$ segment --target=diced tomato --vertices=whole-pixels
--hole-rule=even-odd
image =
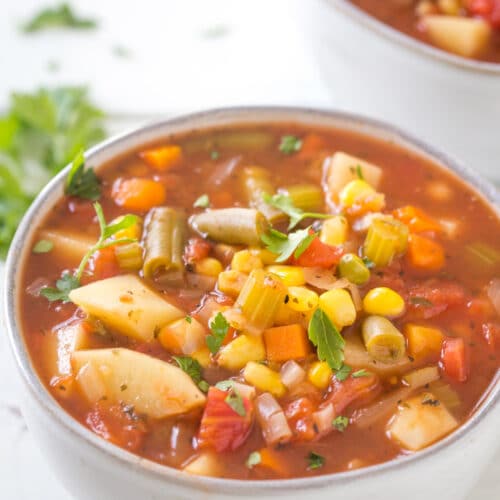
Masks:
[[[439,315],[450,307],[464,304],[466,299],[464,288],[457,283],[449,281],[430,280],[410,287],[407,300],[408,309],[407,314],[410,317],[427,319]]]
[[[335,415],[339,415],[350,405],[356,402],[358,404],[367,404],[376,398],[380,393],[382,388],[379,378],[374,374],[370,373],[366,376],[354,378],[352,376],[341,382],[334,378],[331,387],[331,393],[328,397],[326,403],[332,403],[334,408]]]
[[[305,441],[309,441],[315,438],[317,434],[315,431],[312,415],[314,411],[314,406],[310,399],[306,397],[301,397],[291,402],[285,407],[284,412],[294,436],[294,440]]]
[[[112,405],[104,401],[95,404],[94,408],[86,415],[86,425],[94,432],[105,439],[121,447],[127,448],[132,451],[138,451],[141,447],[147,431],[145,423],[138,416],[133,413],[133,408],[129,406],[117,405]]]
[[[207,397],[207,401],[200,425],[197,439],[199,447],[210,447],[215,449],[218,453],[230,450],[233,451],[240,447],[246,440],[250,434],[254,413],[253,404],[249,399],[242,397],[243,404],[245,409],[245,415],[240,415],[225,401],[229,393],[218,389],[214,387],[210,387]]]
[[[115,276],[120,273],[120,268],[117,261],[113,247],[107,247],[96,252],[91,258],[87,267],[95,280],[99,280],[109,278]]]
[[[476,297],[467,302],[467,308],[470,315],[484,317],[491,317],[495,315],[495,310],[493,305],[488,297],[484,296],[479,296],[481,297]]]
[[[453,380],[459,382],[464,382],[467,380],[469,371],[469,366],[468,362],[465,341],[461,338],[448,338],[444,340],[441,355],[441,366],[444,373]]]
[[[211,250],[212,246],[208,241],[202,239],[202,238],[195,237],[190,239],[185,249],[184,256],[185,260],[190,263],[192,262],[196,262],[208,256]]]
[[[500,344],[500,323],[484,323],[482,326],[482,333],[489,347],[494,351]]]
[[[469,11],[472,14],[483,18],[491,24],[495,28],[500,28],[500,0],[467,0],[466,7]]]
[[[292,256],[292,264],[304,267],[319,267],[327,269],[331,268],[337,264],[344,253],[343,247],[339,246],[333,247],[322,242],[316,236],[312,241],[308,247],[297,260]]]
[[[328,144],[324,137],[315,133],[309,133],[303,138],[301,147],[300,151],[296,155],[297,159],[305,160],[309,160],[319,156],[321,152],[323,152],[328,148]]]

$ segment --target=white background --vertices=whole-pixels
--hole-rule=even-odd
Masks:
[[[110,0],[73,1],[76,11],[99,19],[99,29],[93,32],[50,32],[33,35],[20,35],[18,25],[46,2],[31,0],[2,0],[0,22],[0,110],[5,109],[11,90],[31,90],[42,84],[87,84],[99,106],[108,111],[110,131],[118,131],[154,118],[198,109],[231,105],[260,104],[296,104],[328,107],[332,104],[309,54],[307,41],[302,36],[296,8],[298,2],[311,0],[253,0],[249,2],[230,0],[144,0],[137,2]],[[7,343],[4,326],[0,315],[0,500],[69,500],[69,496],[62,488],[29,435],[19,409],[19,380]],[[477,500],[498,499],[498,457],[470,498]],[[125,48],[130,54],[125,58],[116,56],[113,49],[118,46]],[[58,72],[49,71],[49,65],[59,65]],[[3,285],[2,271],[0,263],[0,281]]]

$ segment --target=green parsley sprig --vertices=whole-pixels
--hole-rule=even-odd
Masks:
[[[177,364],[186,374],[190,376],[193,381],[198,387],[198,388],[204,392],[207,392],[209,388],[209,384],[203,379],[202,374],[202,368],[199,362],[193,358],[186,356],[174,356],[173,358]]]
[[[85,161],[83,149],[81,149],[74,158],[72,164],[70,171],[66,179],[65,190],[65,194],[93,201],[95,201],[99,199],[101,195],[100,181],[92,168],[85,168]]]
[[[324,466],[325,462],[325,458],[322,456],[314,452],[310,452],[307,457],[308,463],[308,468],[309,470],[313,470],[318,469]]]
[[[86,29],[94,29],[97,25],[95,19],[81,17],[76,15],[71,6],[66,3],[61,3],[59,6],[44,8],[35,14],[30,21],[26,22],[22,27],[22,30],[26,33],[32,33],[48,29],[59,28]]]
[[[302,144],[302,140],[294,135],[286,135],[282,136],[279,147],[280,152],[287,155],[290,155],[297,152],[301,150]]]
[[[274,229],[271,229],[266,233],[261,236],[261,239],[269,251],[278,255],[275,262],[286,262],[292,255],[297,259],[304,253],[312,242],[317,237],[317,233],[311,232],[310,227],[302,230],[298,230],[288,235]]]
[[[222,313],[218,312],[217,314],[210,324],[210,328],[211,332],[206,338],[206,343],[208,348],[212,354],[216,354],[220,348],[224,339],[228,333],[230,325]]]

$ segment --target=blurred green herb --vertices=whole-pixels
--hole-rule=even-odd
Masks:
[[[4,258],[14,233],[21,218],[36,194],[56,173],[73,159],[78,152],[101,140],[105,137],[103,112],[90,103],[86,89],[78,87],[62,87],[53,89],[41,89],[32,94],[14,93],[11,97],[9,109],[0,119],[0,258]]]
[[[79,17],[72,9],[70,5],[66,3],[62,3],[56,6],[43,8],[38,12],[27,22],[22,26],[22,30],[26,33],[32,33],[48,29],[59,28],[86,29],[94,29],[98,25],[95,19]]]

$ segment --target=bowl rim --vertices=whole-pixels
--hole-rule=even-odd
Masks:
[[[459,56],[425,43],[410,36],[379,20],[348,0],[320,0],[324,3],[336,9],[377,34],[400,46],[402,46],[425,57],[440,61],[457,68],[472,72],[477,72],[490,75],[500,75],[500,63],[496,63],[471,59]]]
[[[81,441],[105,455],[107,459],[116,461],[133,472],[188,488],[194,488],[237,496],[253,493],[296,493],[297,489],[306,490],[341,484],[360,478],[369,478],[403,468],[441,451],[462,438],[488,414],[500,401],[500,370],[468,420],[449,436],[417,453],[360,469],[305,478],[266,480],[244,480],[196,476],[146,459],[125,450],[101,438],[84,426],[63,409],[42,383],[30,361],[30,356],[24,342],[21,326],[17,324],[16,304],[18,292],[16,283],[24,242],[29,240],[35,228],[32,223],[45,204],[53,205],[55,193],[60,189],[71,165],[68,165],[50,181],[33,202],[18,227],[8,255],[4,285],[4,310],[11,349],[27,389],[54,422],[75,437],[75,442]],[[290,123],[307,124],[314,119],[331,120],[332,124],[320,123],[326,128],[370,127],[371,132],[357,130],[358,134],[382,140],[384,135],[391,137],[390,141],[398,140],[400,146],[410,145],[416,153],[430,158],[446,170],[460,177],[471,187],[498,213],[500,204],[500,193],[493,185],[445,154],[396,127],[374,119],[351,113],[303,107],[279,106],[245,106],[213,109],[158,121],[112,137],[89,149],[84,156],[88,159],[113,147],[121,147],[121,153],[115,153],[114,157],[132,149],[126,144],[135,137],[168,127],[172,129],[185,127],[191,123],[193,131],[219,125],[215,121],[221,117],[236,125],[249,122],[247,115],[259,115],[255,123],[284,123],[287,119]],[[215,123],[196,125],[197,121],[211,120]],[[158,135],[145,143],[159,139]],[[279,114],[279,120],[273,118]]]

